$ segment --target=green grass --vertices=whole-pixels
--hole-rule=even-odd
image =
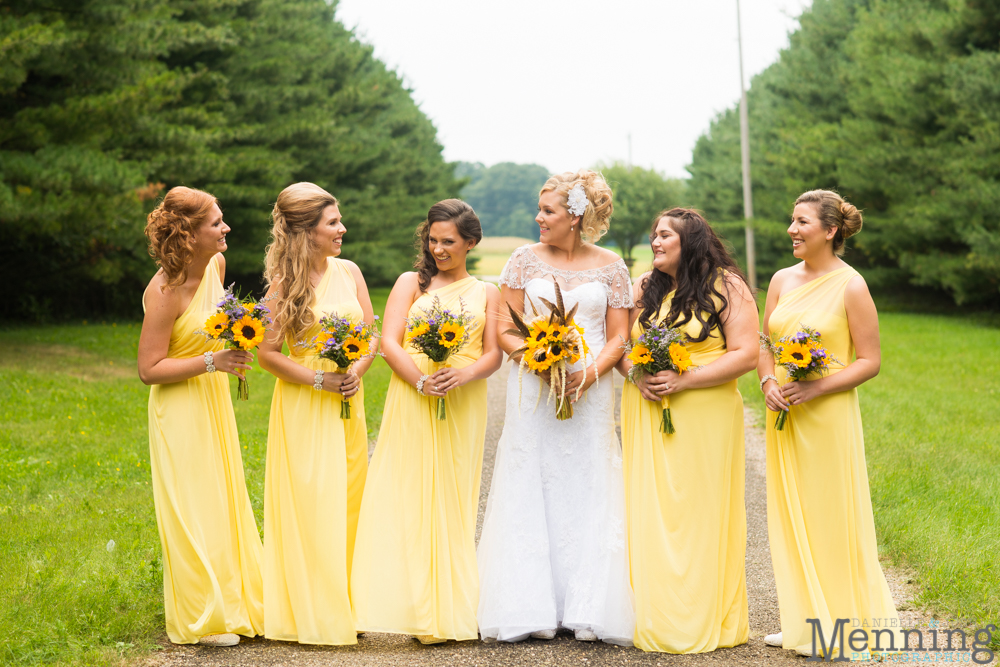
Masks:
[[[160,549],[150,488],[146,405],[149,391],[138,379],[134,364],[140,327],[136,322],[0,329],[0,555],[0,664],[114,664],[156,649],[164,634]],[[249,493],[258,524],[262,528],[265,448],[273,377],[256,367],[249,375],[251,400],[235,403]],[[391,370],[378,358],[365,378],[367,419],[370,437],[376,436]],[[371,290],[376,313],[383,314],[388,289]]]
[[[149,390],[138,381],[134,369],[138,324],[106,324],[0,329],[0,565],[0,664],[111,664],[155,650],[163,634],[160,551],[149,483],[146,405]],[[1000,619],[1000,465],[998,416],[1000,407],[1000,330],[974,319],[883,312],[882,317],[883,373],[860,389],[872,494],[882,551],[894,562],[914,568],[921,588],[919,601],[938,613],[980,624]],[[258,369],[251,373],[251,400],[236,405],[249,492],[260,526],[266,432],[273,378]],[[380,358],[365,379],[369,432],[373,437],[380,421],[389,370]],[[754,377],[739,381],[746,402],[760,413],[762,404]],[[373,290],[376,312],[382,313],[388,290]]]

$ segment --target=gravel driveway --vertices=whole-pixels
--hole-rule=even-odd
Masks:
[[[483,666],[506,665],[532,667],[547,665],[796,665],[804,667],[805,660],[791,652],[764,646],[762,636],[779,630],[779,615],[766,529],[764,436],[752,413],[746,411],[746,501],[748,524],[746,564],[750,614],[750,641],[742,646],[702,654],[680,655],[650,653],[599,643],[576,642],[570,634],[561,634],[551,641],[529,640],[516,644],[472,641],[423,646],[409,636],[371,633],[359,639],[358,645],[349,647],[308,646],[262,639],[243,639],[238,647],[219,649],[172,645],[163,637],[163,650],[143,661],[145,665],[168,667],[195,665],[295,665],[366,665],[377,666],[428,665]],[[506,365],[489,380],[489,416],[477,531],[477,540],[482,523],[505,406],[505,390],[510,364]],[[897,604],[904,627],[926,626],[927,616],[912,610],[912,579],[905,573],[887,569],[886,574]],[[622,378],[615,373],[616,384],[620,389]],[[744,401],[759,400],[759,396],[744,397]]]

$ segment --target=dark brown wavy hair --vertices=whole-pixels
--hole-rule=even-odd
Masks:
[[[479,219],[472,207],[464,201],[457,199],[447,199],[434,204],[428,211],[427,219],[417,227],[415,246],[419,253],[414,265],[418,275],[418,282],[421,292],[426,292],[431,280],[438,272],[435,260],[429,248],[429,236],[430,226],[436,222],[453,222],[462,239],[478,243],[483,237],[482,227]]]
[[[701,343],[717,328],[724,341],[724,334],[721,325],[724,312],[729,306],[724,271],[747,283],[746,278],[734,261],[722,242],[701,214],[694,209],[674,208],[661,212],[654,220],[649,237],[651,244],[655,237],[656,229],[662,219],[667,218],[680,240],[680,258],[676,279],[654,268],[641,282],[642,296],[639,305],[642,309],[638,321],[646,328],[660,320],[660,309],[665,296],[676,289],[669,312],[663,320],[670,326],[682,327],[694,318],[702,325],[701,333],[690,340]]]
[[[183,284],[187,279],[187,270],[194,255],[194,234],[198,227],[205,222],[214,204],[218,203],[214,196],[202,191],[182,186],[177,186],[168,191],[164,198],[148,216],[144,232],[148,240],[148,252],[165,274],[167,287],[173,288]]]

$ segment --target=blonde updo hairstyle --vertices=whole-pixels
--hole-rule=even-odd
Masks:
[[[539,196],[548,191],[557,192],[566,200],[570,191],[578,184],[582,185],[586,194],[588,203],[581,220],[581,234],[584,241],[595,243],[608,232],[613,211],[612,190],[600,173],[589,170],[582,170],[575,173],[569,172],[551,176],[545,183],[539,192]]]
[[[833,239],[833,251],[838,256],[842,256],[844,252],[844,241],[861,231],[863,219],[860,211],[853,205],[846,201],[836,192],[825,190],[814,190],[802,194],[797,198],[795,205],[806,203],[815,205],[817,216],[826,231],[836,227],[837,231]]]
[[[316,320],[311,308],[315,297],[315,291],[310,280],[311,256],[316,247],[309,234],[318,224],[325,208],[339,204],[338,200],[324,189],[312,183],[301,182],[286,187],[279,195],[272,211],[271,241],[266,250],[264,277],[269,286],[280,285],[275,316],[282,324],[282,330],[277,334],[289,333],[294,336],[303,334]]]
[[[148,252],[162,270],[166,278],[166,287],[175,288],[186,282],[188,276],[187,271],[194,254],[195,232],[207,219],[217,200],[212,194],[182,186],[178,186],[169,190],[163,199],[148,216],[144,232],[148,240]]]

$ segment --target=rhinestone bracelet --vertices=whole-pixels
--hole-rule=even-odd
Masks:
[[[769,374],[760,379],[760,390],[763,391],[763,388],[766,382],[770,380],[774,380],[777,384],[778,381],[777,376]]]
[[[206,367],[206,373],[212,373],[217,370],[214,364],[214,356],[212,351],[206,351],[204,354],[204,360]]]
[[[425,381],[431,376],[425,374],[420,377],[416,384],[416,389],[418,393],[422,396],[426,396],[423,390],[424,385]]]
[[[323,370],[316,370],[314,378],[314,382],[313,386],[314,390],[320,391],[324,390],[323,389],[324,376],[325,374]]]

